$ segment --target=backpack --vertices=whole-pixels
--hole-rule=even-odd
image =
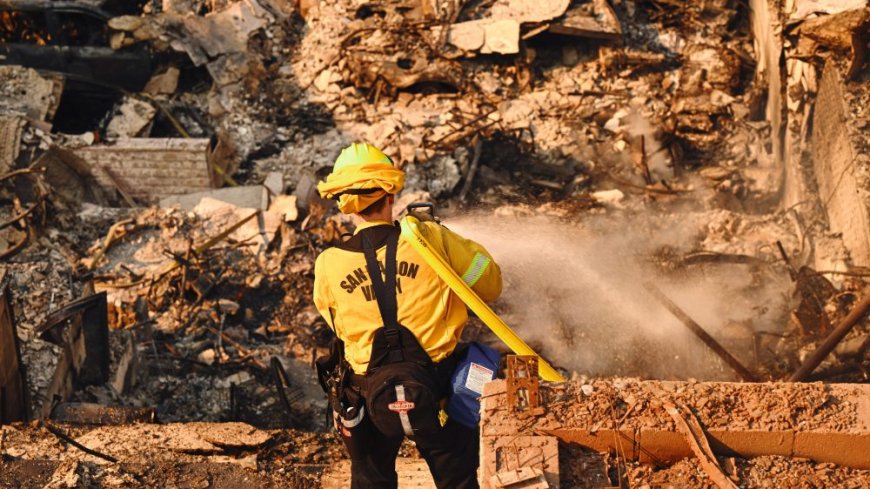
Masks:
[[[371,421],[380,432],[389,437],[427,435],[434,434],[442,428],[439,418],[440,402],[446,395],[450,371],[443,375],[445,370],[452,370],[450,365],[436,365],[411,331],[398,322],[396,290],[396,253],[398,245],[399,229],[393,226],[386,238],[386,252],[383,280],[377,260],[375,248],[368,232],[371,228],[362,231],[362,242],[368,273],[384,325],[374,333],[371,355],[365,377],[364,397]]]

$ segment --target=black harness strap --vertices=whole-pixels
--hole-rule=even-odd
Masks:
[[[365,230],[362,231],[363,251],[366,259],[367,269],[384,326],[384,332],[389,351],[386,362],[391,363],[403,361],[404,357],[401,340],[398,327],[396,287],[396,270],[397,266],[396,257],[399,233],[395,228],[386,240],[386,253],[384,267],[384,278],[382,278],[374,247]]]

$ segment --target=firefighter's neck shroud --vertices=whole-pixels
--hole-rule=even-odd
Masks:
[[[337,200],[340,211],[346,214],[358,213],[388,194],[396,194],[403,189],[405,175],[403,171],[395,166],[388,156],[370,144],[354,143],[343,150],[337,159],[330,175],[317,186],[320,195],[325,198]]]

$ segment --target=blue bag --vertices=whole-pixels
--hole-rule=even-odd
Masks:
[[[469,344],[464,358],[460,360],[451,377],[451,395],[446,408],[447,415],[461,424],[470,428],[476,428],[480,420],[480,399],[483,389],[483,385],[496,377],[500,361],[500,353],[485,345],[475,342]]]

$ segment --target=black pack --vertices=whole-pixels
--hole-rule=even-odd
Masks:
[[[367,229],[362,231],[362,247],[366,258],[367,270],[384,326],[375,331],[370,359],[365,378],[364,396],[369,417],[378,430],[387,436],[410,436],[431,434],[440,430],[441,425],[439,420],[440,402],[446,393],[446,387],[438,368],[410,330],[398,322],[396,290],[396,253],[398,245],[399,230],[392,225],[386,237],[386,254],[384,264],[384,279],[375,254],[376,247]]]

